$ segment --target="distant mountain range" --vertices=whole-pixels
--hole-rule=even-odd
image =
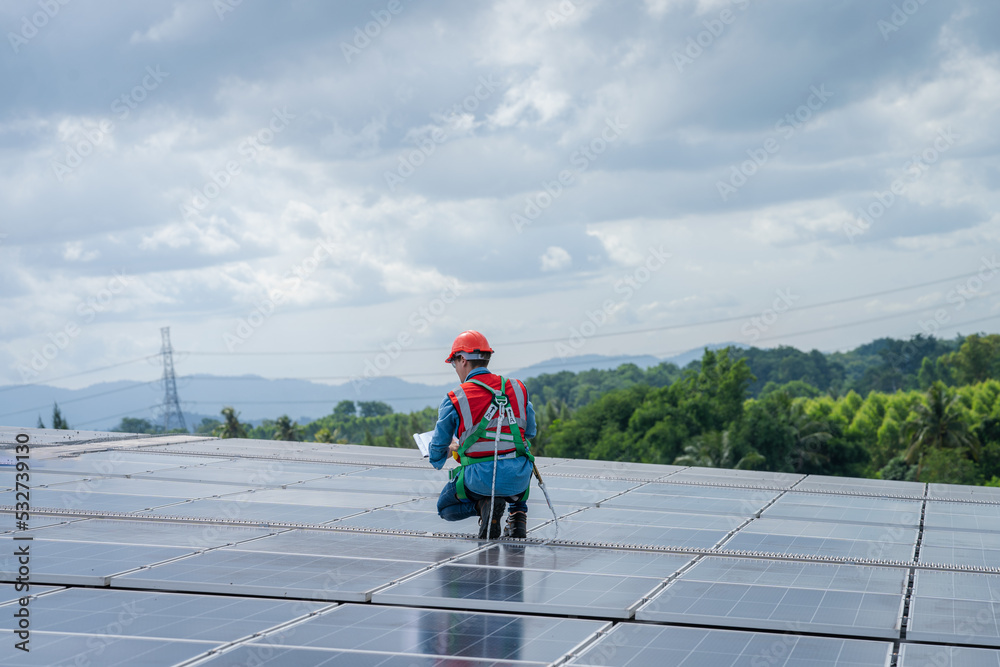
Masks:
[[[205,417],[218,418],[221,408],[229,404],[239,410],[243,422],[257,423],[286,414],[303,423],[330,413],[334,405],[342,400],[386,402],[397,412],[408,412],[439,404],[444,394],[457,383],[431,385],[409,382],[393,377],[377,377],[361,388],[351,384],[329,385],[294,379],[267,379],[255,375],[233,376],[193,375],[178,381],[178,392],[189,429]],[[38,385],[0,387],[0,425],[34,427],[39,416],[46,426],[51,426],[52,406],[56,402],[71,427],[98,430],[116,427],[125,416],[157,420],[164,390],[160,382],[115,381],[74,390]],[[612,369],[626,363],[632,363],[644,369],[667,361],[682,367],[702,356],[703,347],[664,359],[648,355],[605,356],[587,355],[552,359],[508,373],[522,379],[564,371],[578,372],[594,369]],[[723,348],[728,344],[708,345],[712,350]]]

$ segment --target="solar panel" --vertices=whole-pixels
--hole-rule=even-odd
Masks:
[[[253,502],[242,500],[206,499],[166,505],[143,513],[153,515],[247,521],[321,524],[365,511],[362,507],[325,507],[288,504]]]
[[[910,618],[907,631],[907,638],[914,641],[933,641],[949,643],[1000,646],[1000,603],[977,600],[968,600],[927,597],[914,597],[910,604]]]
[[[801,632],[811,632],[882,638],[898,638],[901,624],[902,595],[873,594],[843,591],[692,581],[681,579],[670,585],[636,613],[637,620]]]
[[[173,639],[167,640],[113,636],[72,635],[43,632],[31,632],[30,653],[11,649],[5,650],[4,667],[37,667],[41,665],[53,665],[98,664],[102,667],[133,667],[138,664],[147,667],[166,667],[175,665],[221,647],[222,643],[202,642]]]
[[[460,664],[459,659],[477,659],[532,662],[550,664],[610,624],[602,621],[507,614],[497,614],[367,605],[344,604],[329,612],[321,614],[291,628],[276,631],[255,641],[254,644],[278,644],[283,646],[368,651],[416,656],[440,656],[445,664]]]
[[[948,547],[957,547],[1000,550],[1000,533],[957,531],[932,528],[924,528],[921,541],[923,546]]]
[[[505,661],[483,660],[464,658],[457,663],[443,656],[418,656],[377,652],[362,652],[305,648],[289,648],[271,645],[264,642],[257,642],[252,644],[238,646],[231,651],[212,656],[208,659],[197,663],[198,667],[231,667],[235,665],[261,667],[279,667],[291,665],[298,667],[440,667],[453,664],[471,667],[510,667],[514,664],[528,666],[541,665],[545,663],[527,662],[512,663]]]
[[[361,533],[294,529],[269,537],[244,542],[233,547],[234,550],[309,555],[328,555],[344,557],[362,557],[395,560],[406,560],[433,563],[456,557],[479,548],[479,543],[442,539]]]
[[[1000,575],[973,573],[924,570],[917,570],[914,579],[914,596],[925,597],[951,598],[1000,602]]]
[[[639,667],[645,665],[709,666],[826,667],[887,667],[890,663],[892,644],[887,642],[737,631],[622,623],[568,664],[577,665],[599,665],[611,667]]]
[[[908,544],[915,544],[918,530],[914,528],[890,527],[867,524],[857,524],[833,522],[821,522],[762,517],[754,520],[741,529],[741,533],[764,533],[776,535],[790,535],[795,536],[876,541],[890,541]]]
[[[95,590],[73,588],[46,595],[32,602],[32,630],[36,631],[226,642],[249,636],[331,606],[327,603],[267,600],[258,598],[196,595],[145,591]]]
[[[158,481],[162,480],[195,482],[200,484],[209,483],[214,485],[229,484],[245,487],[279,486],[285,484],[295,484],[324,477],[321,472],[285,472],[277,470],[271,470],[264,466],[257,469],[251,468],[223,468],[215,466],[196,466],[136,474],[133,478],[137,480],[147,480]]]
[[[180,499],[176,497],[101,493],[93,491],[86,487],[82,488],[75,487],[64,491],[44,489],[32,489],[30,497],[32,506],[36,511],[42,508],[57,509],[112,511],[121,512],[134,512],[175,503]],[[0,493],[0,505],[14,506],[14,492]]]
[[[381,467],[364,469],[351,473],[350,477],[363,478],[396,479],[430,481],[438,483],[440,488],[447,480],[447,472],[440,470],[434,469],[428,464],[426,469],[422,468],[393,468]]]
[[[454,609],[548,613],[601,618],[628,618],[633,608],[660,583],[658,579],[581,573],[532,570],[513,568],[443,565],[374,594],[371,600],[378,603],[416,605]]]
[[[712,482],[720,484],[743,484],[749,486],[765,486],[787,488],[801,480],[805,476],[797,473],[789,473],[743,470],[704,468],[691,467],[671,475],[668,481],[679,481]]]
[[[455,522],[444,521],[436,512],[413,511],[392,508],[368,512],[337,521],[335,525],[360,527],[383,530],[404,530],[428,533],[438,532],[457,533],[478,533],[478,519],[474,517]],[[551,520],[551,516],[529,511],[527,526],[529,531]]]
[[[666,579],[692,560],[690,556],[657,554],[652,558],[650,554],[631,551],[558,546],[498,544],[455,560],[455,564],[462,565],[509,567],[568,572],[648,577]]]
[[[843,565],[737,559],[705,558],[684,573],[636,613],[636,620],[686,623],[799,632],[812,632],[886,638],[897,638],[899,634],[907,570]]]
[[[794,487],[800,491],[817,490],[829,492],[852,493],[864,493],[923,496],[924,484],[917,482],[856,478],[837,477],[817,475],[810,475]]]
[[[793,555],[812,555],[849,558],[911,561],[914,554],[914,545],[877,540],[855,540],[778,535],[739,531],[721,546],[729,550],[742,550]]]
[[[367,508],[382,507],[399,503],[417,497],[415,494],[399,494],[358,492],[309,489],[299,489],[294,486],[287,489],[267,489],[244,493],[234,496],[229,496],[229,499],[250,502],[267,502],[300,505],[333,506]]]
[[[559,521],[559,539],[622,545],[647,545],[668,547],[711,548],[726,536],[729,531],[724,529],[706,530],[654,526],[576,521],[571,518]]]
[[[29,589],[26,591],[17,591],[14,584],[0,583],[0,605],[4,605],[18,600],[22,597],[29,596],[36,596],[51,591],[57,590],[57,587],[45,586],[37,585],[29,583]]]
[[[994,487],[961,485],[945,484],[929,484],[928,489],[928,497],[959,500],[966,500],[996,502],[1000,502],[1000,488]]]
[[[775,505],[787,505],[851,508],[886,511],[891,510],[905,512],[920,513],[923,501],[917,500],[848,495],[810,493],[794,490],[786,493],[777,500]]]
[[[372,590],[427,567],[426,563],[294,554],[284,554],[221,549],[111,579],[111,587],[221,593],[235,595],[253,595],[267,597],[292,597],[315,600],[366,602]]]
[[[802,505],[778,502],[762,512],[762,516],[769,518],[784,518],[819,521],[826,521],[850,523],[865,523],[878,525],[914,527],[918,526],[920,522],[920,513],[919,508],[915,511],[884,510],[837,506]]]
[[[68,458],[39,459],[32,462],[32,470],[47,471],[52,472],[57,471],[69,473],[82,473],[88,475],[123,475],[154,471],[160,469],[178,468],[186,463],[171,456],[161,456],[159,461],[142,460],[134,461],[124,454],[114,458],[97,457],[86,455]]]
[[[617,507],[680,512],[691,512],[713,514],[729,514],[741,516],[752,516],[767,504],[768,500],[752,501],[724,498],[686,497],[680,496],[665,496],[661,494],[647,494],[631,491],[623,495],[616,497],[602,503],[601,507]]]
[[[559,544],[458,539],[441,533],[475,534],[476,520],[448,523],[437,517],[436,501],[446,475],[430,468],[415,450],[265,441],[146,439],[142,450],[94,452],[55,460],[56,465],[97,471],[37,472],[32,481],[32,591],[53,598],[37,609],[31,664],[71,664],[81,655],[93,664],[177,664],[171,652],[146,653],[145,646],[185,646],[193,667],[234,664],[401,665],[623,664],[890,665],[893,644],[900,649],[899,667],[927,659],[969,661],[995,655],[982,646],[999,646],[1000,575],[942,571],[944,567],[1000,565],[1000,503],[991,503],[992,490],[932,485],[928,501],[891,496],[922,495],[923,485],[889,481],[539,458],[560,517]],[[827,557],[912,561],[922,507],[926,509],[919,564],[899,568],[819,561]],[[535,488],[529,501],[530,538],[556,536],[544,498]],[[132,602],[148,608],[124,633],[102,634]],[[905,634],[899,628],[909,573],[916,572]],[[129,647],[128,657],[109,649],[99,657],[88,652],[87,642]],[[13,581],[12,549],[1,544],[2,579]],[[976,648],[980,652],[933,652],[919,641]],[[0,604],[10,612],[18,604],[10,584],[0,585]],[[14,529],[13,511],[0,511],[0,531]],[[718,555],[671,553],[672,548],[708,550],[720,545]],[[118,463],[154,471],[123,474],[107,467]],[[763,552],[759,558],[727,556],[733,550]],[[142,520],[98,514],[140,512]],[[49,661],[34,650],[44,640]],[[291,605],[312,605],[295,617]],[[316,527],[287,529],[279,521]],[[208,520],[167,520],[163,517],[203,517]],[[62,514],[62,507],[92,514]],[[42,501],[56,505],[47,516]]]
[[[709,556],[703,558],[683,574],[683,579],[711,582],[722,582],[774,586],[779,586],[901,595],[905,591],[908,575],[908,569],[843,564],[713,557]]]
[[[702,498],[730,498],[765,503],[774,499],[781,492],[767,489],[753,489],[695,484],[689,484],[673,483],[664,481],[647,483],[636,490],[640,493],[685,496],[694,496]]]
[[[914,588],[911,602],[907,638],[916,641],[936,641],[949,643],[1000,646],[1000,575],[939,571],[917,570],[914,579]]]
[[[137,476],[127,478],[109,477],[91,478],[87,481],[48,487],[47,491],[51,493],[89,495],[94,493],[107,494],[122,494],[155,498],[174,498],[185,499],[211,497],[217,495],[228,495],[251,489],[253,485],[249,484],[242,485],[202,482],[151,479]]]
[[[587,509],[573,515],[572,520],[584,522],[591,521],[610,523],[632,524],[652,526],[674,527],[679,528],[684,527],[730,531],[745,522],[742,517],[730,515],[697,514],[605,507]]]
[[[562,463],[555,464],[549,467],[551,472],[564,474],[601,475],[608,477],[637,477],[648,476],[656,478],[685,469],[681,466],[650,464],[616,461],[582,460],[575,459]]]
[[[447,481],[444,477],[436,481],[399,478],[359,477],[355,475],[348,475],[329,478],[314,479],[294,486],[295,490],[325,490],[367,492],[376,492],[382,494],[404,495],[408,498],[422,496],[437,496]]]
[[[159,546],[167,546],[198,549],[221,546],[272,534],[274,530],[245,526],[230,526],[215,524],[189,524],[146,521],[134,521],[110,519],[88,519],[65,524],[40,528],[30,533],[37,538],[56,540],[82,541]]]
[[[920,563],[930,563],[946,565],[960,565],[991,568],[1000,566],[1000,550],[983,549],[956,547],[945,547],[930,546],[921,548],[919,559]]]
[[[111,575],[135,568],[179,557],[192,553],[193,549],[164,547],[47,540],[36,539],[31,542],[30,554],[31,581],[41,584],[60,584],[106,586]],[[3,555],[0,561],[0,580],[11,582],[15,580],[18,569],[13,546],[14,542],[10,538],[0,537]]]
[[[1000,667],[1000,651],[988,649],[955,647],[935,645],[903,644],[900,649],[899,661],[896,667]]]

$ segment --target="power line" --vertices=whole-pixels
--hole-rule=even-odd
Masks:
[[[65,405],[88,400],[116,393],[133,390],[139,386],[145,386],[151,384],[159,383],[160,379],[152,381],[136,384],[130,384],[127,386],[79,398],[62,401],[60,405]],[[13,412],[0,414],[0,417],[4,417],[46,409],[50,406],[46,405],[33,407]]]
[[[154,354],[106,366],[59,377],[49,379],[42,381],[24,383],[17,385],[12,385],[5,387],[0,387],[0,392],[4,392],[12,390],[19,389],[29,386],[41,385],[53,382],[102,371],[135,363],[160,356],[159,354]]]
[[[846,303],[920,288],[979,275],[979,271],[886,290],[807,305],[793,307],[796,312]],[[617,332],[595,333],[587,338],[602,338],[681,329],[740,321],[760,316],[760,311],[747,314],[693,323],[669,325]],[[311,351],[247,352],[219,352],[183,351],[184,354],[203,356],[283,356],[357,354],[383,353],[383,349],[356,349],[354,350]],[[537,339],[500,343],[504,347],[566,341],[566,336],[557,338]],[[401,350],[407,352],[426,352],[440,350],[439,346],[414,348],[410,347]]]

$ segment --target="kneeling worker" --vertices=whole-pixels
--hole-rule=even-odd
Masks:
[[[490,373],[487,366],[493,351],[482,333],[469,330],[456,337],[447,360],[455,369],[462,385],[449,393],[440,406],[438,419],[429,447],[429,462],[439,470],[451,454],[461,465],[451,471],[451,479],[441,492],[437,506],[439,515],[445,520],[456,521],[479,515],[479,539],[500,537],[501,519],[505,505],[509,502],[509,516],[505,536],[522,538],[526,536],[527,501],[534,457],[529,448],[536,431],[535,416],[524,385],[519,381]]]

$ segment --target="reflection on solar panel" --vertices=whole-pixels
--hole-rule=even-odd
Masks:
[[[892,651],[892,643],[884,642],[759,633],[622,623],[569,664],[623,667],[637,667],[641,665],[773,665],[781,667],[887,667]]]
[[[1000,651],[985,649],[933,645],[905,644],[901,646],[898,667],[925,667],[942,665],[960,667],[1000,667]]]
[[[15,522],[13,476],[0,476],[0,614],[8,615],[28,593],[34,620],[31,654],[3,655],[3,665],[265,665],[625,665],[910,666],[999,665],[1000,608],[1000,494],[982,488],[642,464],[538,458],[560,519],[557,532],[541,493],[529,499],[529,539],[488,542],[475,539],[476,519],[446,523],[436,513],[437,495],[447,479],[412,450],[324,444],[26,430],[33,457],[32,510],[27,530]],[[15,591],[18,568],[13,537],[31,536],[31,591]],[[13,443],[17,431],[0,427],[0,443]]]
[[[708,625],[889,638],[898,638],[900,629],[906,571],[813,563],[761,561],[709,558],[697,563],[635,614],[638,620],[704,624]]]

